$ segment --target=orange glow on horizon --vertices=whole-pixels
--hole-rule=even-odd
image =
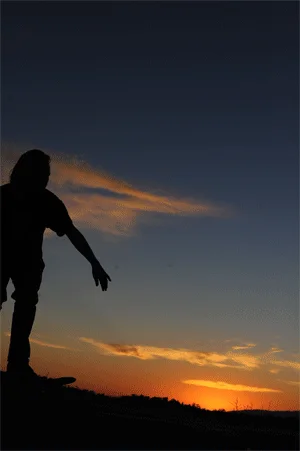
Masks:
[[[111,396],[116,396],[136,394],[152,397],[166,397],[170,400],[173,398],[184,404],[197,404],[202,408],[210,410],[226,409],[225,411],[235,410],[235,404],[237,399],[239,410],[247,408],[273,410],[300,410],[299,399],[299,384],[273,384],[272,388],[278,388],[279,392],[267,392],[263,393],[244,391],[240,388],[251,386],[253,379],[248,370],[244,374],[237,370],[241,376],[236,392],[233,378],[224,390],[221,385],[217,388],[218,381],[222,380],[221,376],[216,377],[219,371],[224,371],[224,369],[212,368],[207,369],[200,367],[198,375],[203,374],[197,380],[215,381],[215,387],[211,382],[210,386],[183,384],[183,380],[195,380],[195,376],[190,378],[192,367],[182,362],[150,359],[151,360],[136,359],[132,357],[106,356],[101,355],[91,349],[84,351],[56,345],[54,339],[43,340],[42,336],[39,340],[32,338],[32,355],[31,364],[37,373],[53,377],[66,376],[74,376],[77,380],[73,386],[83,389],[91,390]],[[6,369],[6,359],[9,337],[3,333],[1,361],[2,369]],[[255,379],[255,387],[268,387],[264,377]],[[178,372],[173,370],[178,367]]]

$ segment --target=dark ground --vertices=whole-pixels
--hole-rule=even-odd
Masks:
[[[96,450],[100,449],[129,450],[193,450],[247,450],[299,450],[299,412],[289,417],[277,417],[264,414],[249,415],[238,412],[228,412],[210,411],[182,404],[177,401],[169,401],[165,398],[150,398],[142,396],[131,396],[116,398],[96,394],[90,391],[69,387],[43,392],[8,386],[1,376],[1,450]]]

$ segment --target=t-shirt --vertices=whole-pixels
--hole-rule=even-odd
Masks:
[[[1,255],[2,259],[9,258],[17,259],[23,261],[31,261],[38,262],[42,261],[42,249],[44,230],[48,228],[55,232],[60,237],[67,233],[73,225],[73,223],[63,202],[53,193],[47,189],[43,189],[40,193],[32,195],[25,191],[17,192],[10,183],[0,186],[1,224]]]

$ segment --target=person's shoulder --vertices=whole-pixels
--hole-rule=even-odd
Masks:
[[[44,195],[47,200],[52,201],[61,201],[59,197],[54,193],[48,189],[46,188],[44,191]]]
[[[54,193],[48,189],[46,188],[44,192],[44,198],[45,202],[51,205],[51,206],[55,206],[63,204],[63,201]]]

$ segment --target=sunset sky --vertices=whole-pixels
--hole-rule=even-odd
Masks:
[[[31,342],[31,366],[43,376],[73,375],[78,386],[109,394],[140,394],[173,398],[209,409],[232,410],[237,397],[240,407],[267,408],[274,410],[299,410],[299,287],[298,283],[299,219],[299,84],[298,2],[78,2],[2,2],[2,6],[2,116],[1,183],[7,183],[9,172],[21,153],[32,148],[40,148],[52,157],[52,174],[48,188],[63,200],[75,225],[82,232],[112,280],[106,293],[95,285],[89,264],[65,237],[61,238],[46,229],[43,252],[46,265]],[[14,300],[10,296],[1,313],[1,367],[5,370]],[[10,282],[7,295],[14,289]]]

